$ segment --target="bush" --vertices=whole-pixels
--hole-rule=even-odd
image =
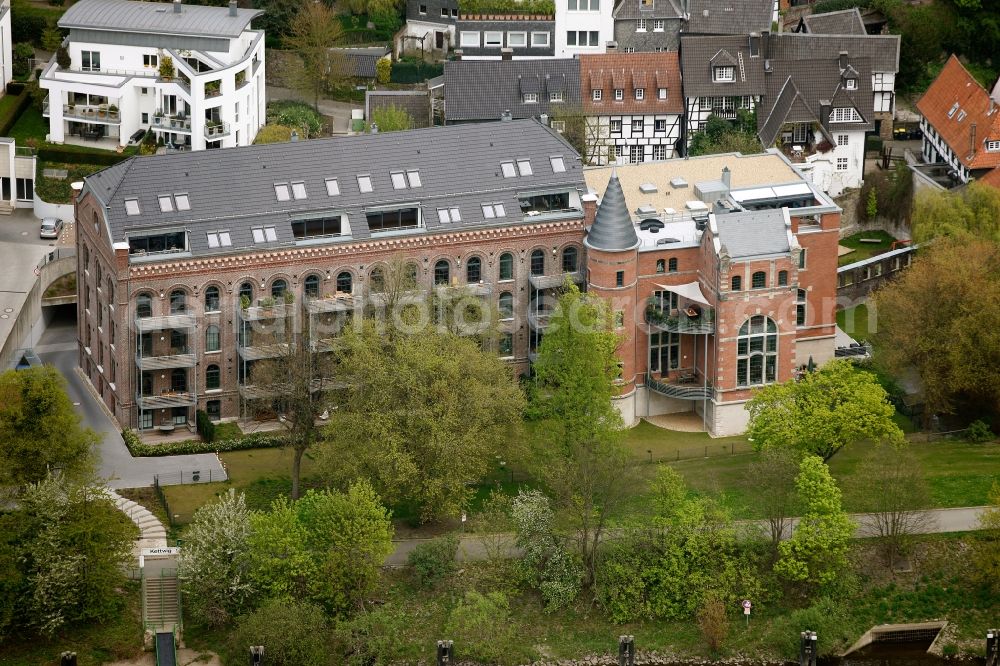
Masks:
[[[431,586],[453,572],[456,568],[456,556],[460,538],[454,535],[449,535],[424,542],[415,547],[408,556],[408,565],[412,567],[418,582],[421,586]]]
[[[196,427],[197,431],[202,438],[204,442],[209,443],[213,442],[215,438],[215,425],[204,410],[196,410]]]
[[[809,607],[797,610],[785,616],[776,622],[774,635],[780,637],[777,642],[781,647],[781,654],[786,657],[798,654],[800,632],[806,629],[817,632],[820,637],[819,646],[820,655],[836,653],[849,646],[856,636],[863,632],[865,628],[852,626],[860,622],[864,623],[864,617],[857,621],[852,614],[850,605],[827,597],[821,597]]]
[[[24,111],[31,104],[31,95],[24,85],[20,83],[20,90],[16,93],[17,97],[16,103],[12,106],[8,107],[4,113],[0,114],[0,136],[9,136],[10,131]],[[15,85],[12,83],[8,85],[8,94],[14,94],[12,89]]]
[[[993,440],[994,436],[989,424],[979,419],[969,424],[966,434],[966,438],[969,442],[976,443],[982,443]]]
[[[14,43],[22,42],[39,43],[44,32],[48,26],[48,21],[44,16],[34,13],[29,13],[30,8],[26,7],[18,6],[16,10],[11,13],[11,38]]]
[[[269,601],[256,611],[240,618],[236,631],[232,633],[229,643],[229,657],[227,663],[246,663],[248,656],[248,648],[252,645],[264,645],[266,663],[270,666],[326,666],[331,663],[327,639],[328,625],[322,609],[316,605],[287,599],[278,599]]]
[[[267,123],[283,125],[297,129],[303,139],[314,137],[321,133],[323,123],[321,114],[311,106],[306,103],[286,100],[270,103],[267,108]]]
[[[276,448],[285,445],[284,438],[268,434],[254,433],[238,439],[220,440],[211,443],[194,440],[155,445],[144,444],[137,433],[130,429],[122,430],[123,439],[132,457],[149,457],[234,451],[251,449],[270,448]]]
[[[392,69],[392,62],[390,58],[385,57],[380,59],[376,63],[376,77],[378,82],[384,85],[390,81]]]
[[[451,612],[446,625],[446,632],[461,648],[463,660],[481,663],[524,663],[517,660],[514,628],[511,623],[509,603],[505,595],[499,592],[492,592],[484,595],[470,589]]]
[[[112,166],[128,158],[129,156],[108,151],[82,149],[73,145],[70,149],[57,146],[47,146],[39,148],[38,157],[40,161],[74,164],[79,163],[87,163],[102,166]]]
[[[12,72],[15,77],[26,77],[30,71],[30,61],[34,56],[34,48],[31,43],[22,42],[14,45],[12,65]]]
[[[362,611],[349,620],[341,623],[337,626],[336,635],[341,647],[345,663],[351,666],[366,666],[393,663],[405,649],[401,644],[407,634],[417,623],[416,619],[400,608],[393,607],[387,604]]]
[[[718,653],[729,632],[729,620],[726,614],[726,607],[723,601],[717,596],[712,595],[705,600],[697,614],[698,623],[702,636],[710,650],[714,653]]]

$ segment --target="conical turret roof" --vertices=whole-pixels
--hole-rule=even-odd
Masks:
[[[626,204],[624,194],[614,167],[609,182],[585,242],[590,247],[601,250],[610,251],[624,251],[634,249],[640,244]]]

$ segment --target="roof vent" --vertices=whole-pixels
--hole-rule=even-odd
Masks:
[[[501,115],[500,121],[508,121],[512,120],[512,116],[511,112],[508,108],[506,111],[505,109]]]
[[[639,216],[651,216],[656,214],[656,208],[650,204],[642,204],[636,211]]]
[[[680,177],[676,177],[672,179],[671,178],[670,183],[671,187],[675,189],[679,189],[688,187],[688,183],[684,178]]]
[[[708,205],[702,201],[698,200],[693,200],[685,202],[685,207],[690,211],[708,211]]]
[[[649,183],[645,183],[640,185],[639,190],[644,194],[649,194],[657,192],[657,188],[655,184]]]

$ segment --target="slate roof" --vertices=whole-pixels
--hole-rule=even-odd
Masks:
[[[184,4],[180,13],[175,12],[172,3],[158,2],[139,2],[131,0],[80,0],[69,8],[58,21],[59,28],[77,28],[129,32],[233,38],[238,37],[250,24],[251,20],[264,14],[263,10],[249,9],[238,9],[236,16],[230,16],[229,7],[215,7]]]
[[[677,19],[683,17],[683,11],[679,0],[654,0],[650,6],[643,6],[641,0],[622,0],[613,11],[613,20],[634,20],[642,18],[668,19],[672,18]]]
[[[834,58],[842,51],[847,51],[852,62],[858,58],[870,58],[872,72],[899,72],[900,42],[900,35],[826,35],[791,33],[783,33],[779,35],[771,35],[768,40],[769,58],[773,60],[798,60]]]
[[[383,47],[373,47],[353,48],[347,47],[345,48],[331,48],[330,51],[342,54],[346,59],[348,66],[348,75],[358,78],[376,78],[376,62],[390,53],[390,49]]]
[[[471,60],[449,61],[444,64],[446,121],[473,121],[498,120],[505,111],[509,110],[514,118],[530,118],[551,113],[551,109],[580,106],[580,64],[576,59],[538,59],[534,60]],[[522,92],[528,85],[540,90],[538,103],[522,103]],[[547,92],[554,89],[563,91],[564,101],[550,105]]]
[[[584,111],[588,114],[682,114],[684,108],[678,52],[673,52],[647,53],[581,54],[579,58],[580,76],[585,88],[579,93],[583,100]],[[615,88],[623,89],[623,101],[614,101],[613,92]],[[594,102],[592,92],[596,87],[602,90],[602,100]],[[667,99],[660,100],[656,91],[660,88],[667,88]],[[635,100],[635,91],[638,87],[644,90],[643,100]]]
[[[866,29],[860,12],[857,7],[852,9],[804,16],[802,22],[807,32],[813,34],[842,35],[866,35]]]
[[[764,91],[763,57],[750,57],[749,38],[745,36],[681,36],[680,63],[684,78],[684,93],[686,97],[733,95],[761,95]],[[736,81],[729,83],[714,83],[712,76],[712,60],[716,58],[725,58],[726,54],[736,61]],[[739,66],[741,60],[744,66]]]
[[[781,208],[755,211],[717,214],[715,218],[720,242],[726,249],[733,259],[747,259],[764,256],[787,253],[791,250],[788,239],[789,233],[785,223],[785,211]]]
[[[106,208],[113,243],[125,241],[128,235],[159,230],[187,230],[192,254],[230,253],[286,246],[294,242],[291,220],[341,214],[348,215],[353,241],[370,238],[365,210],[419,206],[425,228],[401,233],[420,234],[488,226],[531,223],[519,210],[519,192],[585,191],[586,187],[578,154],[557,133],[535,121],[523,120],[425,129],[132,158],[86,178],[85,192],[93,193]],[[191,210],[160,213],[157,195],[187,193]],[[416,189],[393,190],[391,172],[418,169],[422,185]],[[308,198],[278,202],[273,184],[303,182]],[[501,173],[501,162],[529,158],[534,175],[505,178]],[[231,248],[208,249],[206,232],[229,229],[233,243]],[[252,227],[274,224],[278,240],[274,243],[253,244]],[[494,202],[504,203],[506,218],[485,220],[481,205]],[[439,221],[437,207],[459,207],[462,221],[445,224]],[[357,175],[370,174],[375,191],[360,193]],[[125,199],[138,198],[140,215],[126,215]],[[328,196],[325,180],[337,177],[340,195]],[[566,171],[554,172],[549,157],[562,155]],[[340,241],[337,237],[310,242],[328,243]]]
[[[413,120],[413,128],[417,129],[431,126],[430,107],[430,96],[428,91],[420,90],[402,90],[398,91],[380,90],[370,90],[366,92],[365,109],[365,117],[371,122],[373,112],[377,109],[393,106],[405,110]]]
[[[952,54],[939,75],[916,104],[918,110],[952,150],[961,162],[969,169],[982,169],[1000,166],[1000,152],[987,152],[984,145],[987,140],[1000,141],[1000,104],[992,103],[989,94],[964,67],[956,56]],[[976,140],[973,146],[971,126],[976,125]]]
[[[752,32],[759,33],[770,30],[774,5],[773,0],[690,0],[687,32],[691,34],[708,35],[746,35]]]
[[[612,173],[596,213],[595,220],[588,233],[584,243],[589,247],[607,251],[623,251],[633,249],[640,244],[627,207],[622,187],[617,176],[616,170],[612,169]]]

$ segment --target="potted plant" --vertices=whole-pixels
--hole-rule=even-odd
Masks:
[[[269,314],[273,308],[275,303],[274,298],[270,297],[266,297],[260,300],[260,306],[265,312]]]
[[[286,291],[283,295],[283,300],[286,305],[290,305],[294,303],[294,294],[290,291]]]
[[[116,104],[112,104],[108,106],[108,111],[112,114],[117,114],[119,110],[119,109]]]
[[[165,80],[169,81],[175,76],[176,72],[172,58],[169,56],[165,56],[160,60],[159,69],[159,75]]]
[[[246,311],[250,306],[250,298],[245,294],[240,296],[240,302],[241,310]]]

